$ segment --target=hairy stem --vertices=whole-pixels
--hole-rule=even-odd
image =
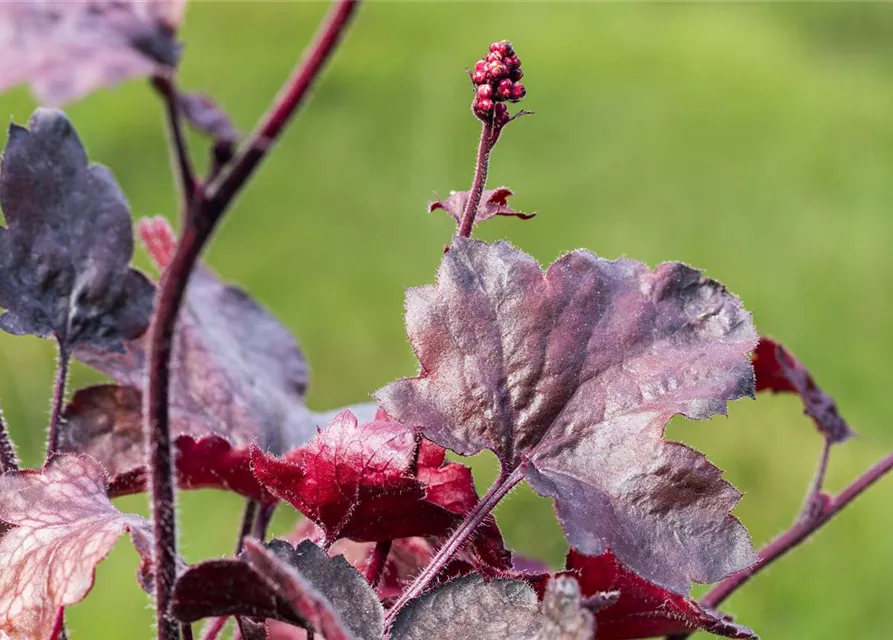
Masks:
[[[46,458],[51,458],[58,446],[60,422],[65,402],[65,395],[70,359],[71,355],[69,349],[59,340],[58,345],[58,361],[54,384],[53,401],[49,425]]]
[[[326,62],[336,49],[359,4],[359,0],[339,0],[333,7],[304,58],[297,65],[292,75],[255,131],[231,164],[229,170],[223,173],[208,189],[208,210],[218,215],[224,211],[264,158],[274,143],[303,102]]]
[[[1,410],[0,411],[0,473],[19,470],[19,461],[14,443],[10,435]]]
[[[160,75],[152,77],[152,83],[164,102],[171,154],[171,161],[175,169],[174,174],[178,176],[184,211],[195,194],[197,182],[183,132],[182,116],[178,89],[172,76],[168,75]]]
[[[408,602],[422,594],[426,588],[476,531],[478,527],[486,517],[496,506],[523,478],[520,466],[510,473],[501,473],[497,480],[480,501],[465,517],[463,521],[441,547],[414,581],[400,596],[389,611],[384,625],[387,630],[401,610]]]
[[[202,633],[201,640],[216,640],[225,627],[229,618],[228,616],[223,616],[211,619],[205,627]]]
[[[377,589],[384,572],[388,556],[391,550],[393,542],[392,540],[378,541],[373,549],[370,559],[365,568],[364,575],[368,583],[373,589]]]
[[[458,232],[459,236],[466,237],[470,236],[481,200],[487,177],[489,166],[489,156],[499,137],[499,130],[493,123],[482,123],[482,129],[478,149],[474,178]]]
[[[893,467],[893,451],[856,479],[836,496],[826,502],[823,509],[813,517],[799,519],[787,530],[759,551],[758,560],[752,567],[728,577],[717,585],[701,599],[700,603],[705,607],[715,609],[755,575],[790,551],[798,546],[839,513],[866,490],[890,471]],[[666,640],[683,640],[692,634],[681,634],[670,637]]]
[[[829,438],[825,438],[819,458],[818,466],[806,496],[798,518],[801,519],[810,519],[821,514],[822,506],[822,492],[831,452],[832,442]]]
[[[254,524],[258,507],[258,501],[248,499],[246,503],[235,548],[234,555],[238,556],[241,552],[243,547],[244,539],[249,535]]]

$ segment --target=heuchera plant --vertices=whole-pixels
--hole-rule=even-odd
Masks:
[[[533,217],[508,206],[509,188],[485,189],[490,154],[508,125],[527,112],[508,109],[526,96],[521,62],[511,42],[499,40],[471,70],[472,114],[482,127],[472,185],[428,206],[453,216],[458,227],[433,284],[406,292],[406,327],[420,370],[375,392],[376,401],[323,415],[304,406],[309,370],[295,339],[246,292],[225,283],[198,261],[223,216],[304,101],[355,15],[356,0],[336,1],[314,41],[251,136],[241,138],[223,111],[207,96],[182,92],[175,81],[183,0],[3,2],[0,86],[26,82],[46,104],[57,105],[129,76],[149,76],[167,114],[174,172],[182,198],[178,235],[160,218],[142,220],[137,232],[161,275],[156,282],[130,267],[134,246],[130,211],[110,169],[91,163],[71,121],[59,110],[39,108],[25,127],[12,124],[0,167],[0,201],[7,226],[0,228],[0,329],[54,339],[60,352],[44,467],[23,471],[0,419],[0,638],[63,639],[65,609],[88,595],[97,565],[125,530],[143,559],[136,575],[155,601],[158,640],[193,639],[193,624],[207,619],[201,638],[213,640],[234,617],[237,637],[426,640],[431,638],[613,640],[662,636],[679,640],[698,630],[732,638],[757,637],[716,608],[752,576],[803,541],[893,467],[889,455],[834,497],[822,491],[830,449],[853,435],[833,401],[786,348],[758,334],[739,300],[716,281],[681,263],[664,263],[653,269],[631,259],[607,260],[580,249],[546,267],[509,243],[472,240],[474,226],[496,216]],[[826,444],[803,508],[790,529],[755,553],[745,527],[731,513],[741,495],[700,452],[663,438],[666,423],[677,413],[696,420],[726,413],[727,402],[765,390],[798,394]],[[175,491],[203,487],[236,492],[247,500],[233,556],[186,565],[177,554]],[[552,500],[571,549],[561,570],[507,550],[491,511],[522,481]],[[501,470],[494,485],[479,498],[469,468],[446,458],[447,451],[470,457],[486,449],[497,455]],[[94,367],[115,382],[78,390],[66,404],[67,369],[72,356]],[[183,137],[185,123],[210,137],[210,175],[196,176]],[[287,539],[264,540],[273,510],[284,501],[307,517]],[[151,520],[119,512],[110,499],[143,491],[150,495]],[[698,602],[688,596],[691,581],[717,584]]]

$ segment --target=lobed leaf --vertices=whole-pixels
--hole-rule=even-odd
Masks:
[[[536,593],[524,581],[501,579],[485,582],[478,576],[466,576],[452,581],[412,601],[400,612],[391,629],[390,640],[429,640],[433,638],[450,638],[454,640],[588,640],[592,638],[593,624],[591,614],[582,608],[579,587],[573,577],[561,576],[549,582],[542,605],[538,600]]]
[[[49,638],[58,609],[81,601],[92,587],[96,565],[104,559],[124,531],[129,531],[137,549],[143,557],[143,574],[147,573],[151,557],[152,539],[151,526],[144,518],[119,512],[106,496],[106,474],[95,461],[85,456],[57,456],[41,471],[10,472],[0,476],[0,520],[12,526],[0,540],[0,635],[6,633],[12,638]]]
[[[688,593],[689,581],[712,582],[752,564],[754,557],[747,530],[729,513],[741,496],[700,453],[662,438],[666,422],[677,413],[697,420],[725,412],[727,401],[753,394],[753,371],[747,356],[757,340],[749,315],[725,288],[682,263],[665,263],[653,270],[628,258],[609,262],[583,250],[565,255],[543,272],[534,259],[504,242],[493,245],[458,237],[441,263],[437,284],[407,291],[406,320],[410,341],[421,364],[422,376],[394,382],[376,394],[386,412],[404,424],[415,425],[432,441],[467,456],[488,448],[498,456],[505,472],[521,472],[539,494],[553,498],[569,542],[589,556],[609,550],[642,577],[681,593]]]
[[[28,129],[10,124],[9,139],[0,166],[0,202],[8,227],[0,229],[0,307],[7,309],[0,317],[0,329],[18,335],[55,336],[62,348],[84,346],[120,352],[123,339],[134,339],[146,331],[152,310],[154,288],[142,274],[128,266],[134,250],[129,206],[109,169],[89,162],[85,151],[70,121],[62,112],[40,108],[32,114]]]
[[[821,389],[805,366],[782,345],[769,338],[761,337],[753,356],[757,391],[768,390],[775,392],[790,392],[799,395],[803,403],[805,412],[813,421],[819,432],[832,443],[842,443],[856,434],[840,414],[836,403],[833,398]]]
[[[576,576],[584,599],[592,598],[608,592],[618,592],[620,597],[594,611],[598,640],[628,640],[704,631],[718,636],[756,639],[756,635],[748,628],[735,624],[718,612],[704,609],[695,601],[670,591],[646,580],[622,565],[614,555],[609,551],[597,557],[586,556],[571,549],[567,559],[567,569]]]
[[[363,577],[341,557],[329,558],[324,550],[309,541],[302,542],[296,548],[278,539],[265,545],[248,538],[245,542],[245,559],[211,560],[192,566],[181,575],[175,587],[172,609],[175,618],[185,622],[193,622],[205,617],[232,615],[274,619],[314,629],[329,640],[379,639],[383,631],[384,611],[376,596]]]
[[[511,216],[526,220],[535,217],[535,213],[526,213],[514,210],[507,203],[508,198],[514,195],[512,191],[504,186],[491,190],[483,190],[481,197],[481,201],[475,217],[475,224],[488,220],[496,216]],[[469,191],[453,191],[446,200],[438,200],[429,202],[428,207],[429,214],[439,209],[443,210],[457,221],[457,226],[461,224],[470,193]]]
[[[341,537],[361,542],[390,540],[415,536],[446,536],[478,502],[470,469],[460,464],[446,462],[444,450],[416,436],[411,429],[384,416],[362,426],[350,411],[338,415],[306,445],[278,458],[265,454],[258,449],[251,451],[255,477],[272,494],[289,502],[323,530],[328,545]],[[490,517],[484,524],[473,546],[491,565],[509,567],[510,556],[504,547],[494,519]]]
[[[59,105],[85,96],[100,86],[116,84],[130,77],[146,76],[177,64],[182,49],[175,36],[185,8],[185,0],[13,0],[0,3],[0,21],[5,26],[0,32],[0,56],[4,61],[0,75],[0,91],[26,82],[41,103]]]

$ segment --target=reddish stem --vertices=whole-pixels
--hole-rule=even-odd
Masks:
[[[392,547],[393,540],[378,541],[373,549],[372,554],[365,568],[364,575],[368,583],[373,589],[377,589],[384,572],[387,559]]]
[[[510,473],[501,473],[497,480],[480,501],[466,516],[450,537],[440,548],[429,563],[406,590],[401,595],[388,612],[385,621],[386,632],[404,606],[412,600],[422,594],[431,581],[435,578],[475,532],[486,517],[507,494],[524,478],[519,466]]]
[[[57,612],[49,638],[49,640],[63,640],[66,636],[64,628],[64,607],[60,607]]]
[[[325,64],[335,50],[359,4],[359,0],[340,0],[332,9],[306,56],[298,63],[293,74],[251,137],[231,164],[231,168],[215,181],[208,189],[208,209],[218,215],[226,208],[264,158],[294,114],[301,105]]]
[[[257,501],[248,499],[246,503],[235,549],[234,555],[238,556],[242,550],[244,540],[250,533],[255,521],[258,505]]]
[[[65,395],[70,359],[70,350],[58,340],[58,360],[54,384],[53,401],[49,426],[46,459],[50,459],[58,447],[59,431],[59,426],[65,402]]]
[[[478,149],[474,178],[458,232],[459,236],[466,237],[470,236],[481,200],[487,177],[489,166],[489,156],[499,137],[500,129],[493,123],[483,123]]]
[[[203,631],[201,640],[216,640],[225,627],[229,618],[226,616],[221,616],[210,620]]]
[[[817,530],[826,524],[866,490],[886,474],[893,468],[893,451],[856,479],[835,497],[829,499],[820,513],[811,518],[798,519],[790,528],[758,552],[758,560],[752,567],[728,577],[717,585],[701,599],[700,603],[707,608],[715,609],[755,575],[809,538]],[[668,640],[683,640],[692,634],[682,634],[668,637]]]
[[[822,492],[831,452],[832,442],[830,438],[826,437],[820,454],[817,468],[800,513],[799,519],[810,519],[816,517],[821,514],[823,506],[822,497]]]
[[[254,538],[262,542],[265,540],[268,528],[277,505],[278,504],[274,503],[273,504],[261,505],[258,511],[256,518],[250,531],[250,535]]]
[[[164,76],[160,75],[152,78],[152,83],[162,98],[165,105],[166,119],[171,147],[171,161],[177,170],[173,172],[179,177],[182,196],[185,211],[190,199],[194,196],[197,183],[195,178],[195,174],[188,151],[183,130],[179,93],[174,80],[171,76]]]
[[[181,623],[180,628],[181,636],[182,640],[194,640],[193,632],[191,624],[187,623]]]
[[[2,410],[0,410],[0,473],[19,470],[19,461],[14,443],[9,433],[3,417]]]

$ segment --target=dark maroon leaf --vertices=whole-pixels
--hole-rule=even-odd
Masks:
[[[191,127],[198,132],[215,140],[233,143],[237,142],[240,136],[228,115],[212,98],[200,93],[180,93],[179,102],[184,117]]]
[[[376,596],[363,577],[343,557],[329,558],[325,551],[308,540],[295,547],[277,539],[266,545],[249,538],[245,542],[245,559],[212,560],[192,566],[182,574],[176,585],[173,604],[173,615],[182,621],[191,622],[210,616],[233,615],[275,619],[315,629],[328,640],[351,639],[379,639],[383,631],[384,611]]]
[[[489,448],[499,457],[505,472],[521,472],[541,495],[553,497],[570,544],[593,556],[610,548],[630,569],[659,584],[687,594],[690,579],[710,583],[751,564],[754,558],[747,530],[729,513],[741,496],[700,453],[662,438],[666,422],[677,413],[698,420],[726,411],[726,401],[753,394],[753,373],[747,355],[757,340],[749,315],[722,286],[681,263],[663,263],[653,271],[629,258],[609,262],[583,250],[567,254],[550,266],[545,276],[534,259],[506,243],[489,244],[458,237],[441,264],[437,284],[408,291],[406,320],[409,336],[424,375],[394,382],[376,394],[389,415],[407,425],[418,425],[427,438],[466,456]]]
[[[134,249],[129,208],[109,169],[91,163],[69,119],[59,110],[37,109],[29,120],[29,129],[12,124],[0,171],[0,200],[8,227],[0,229],[0,307],[7,309],[0,317],[0,329],[19,335],[55,336],[65,349],[81,344],[108,350],[121,350],[121,340],[137,337],[146,330],[152,309],[153,286],[142,274],[128,267]]]
[[[100,86],[116,84],[130,77],[148,75],[177,63],[181,48],[175,37],[185,6],[185,0],[14,0],[0,3],[0,20],[5,25],[0,40],[0,56],[4,61],[0,75],[0,91],[27,82],[41,103],[57,105],[83,97]]]
[[[497,216],[513,216],[525,220],[535,217],[535,213],[526,213],[517,211],[508,206],[507,199],[513,195],[512,191],[504,186],[493,190],[484,190],[481,197],[481,202],[475,217],[476,224]],[[457,224],[461,225],[470,192],[466,191],[453,191],[446,200],[440,200],[429,202],[428,206],[429,214],[441,208],[456,220]]]
[[[41,471],[10,472],[0,476],[0,520],[13,526],[0,540],[0,637],[21,638],[48,638],[58,609],[80,602],[92,588],[95,568],[106,556],[124,531],[129,531],[137,549],[143,556],[144,574],[152,545],[150,524],[141,517],[121,513],[111,504],[106,494],[106,475],[100,466],[88,456],[58,456]]]
[[[253,450],[252,459],[255,476],[272,494],[287,501],[320,526],[328,544],[344,537],[362,542],[390,540],[415,536],[446,536],[478,502],[470,469],[460,464],[446,462],[444,449],[415,436],[412,430],[383,416],[361,426],[352,412],[346,411],[337,416],[306,445],[279,458]],[[511,559],[503,545],[494,520],[490,517],[475,540],[475,549],[493,565],[507,567]]]
[[[101,385],[79,390],[65,410],[60,429],[60,440],[57,450],[64,453],[86,453],[101,461],[110,477],[109,495],[113,497],[142,492],[147,489],[141,393],[137,389],[112,385]],[[235,448],[226,438],[212,433],[209,426],[193,435],[189,430],[197,425],[179,415],[173,415],[172,430],[179,435],[174,438],[178,483],[180,489],[215,488],[229,490],[264,503],[272,503],[276,499],[256,481],[250,467],[250,457],[247,447]]]
[[[580,590],[573,577],[561,576],[549,582],[542,605],[528,583],[516,580],[498,579],[486,583],[478,576],[467,576],[452,581],[410,602],[400,613],[391,629],[390,640],[430,640],[434,638],[449,638],[453,640],[502,640],[509,638],[516,640],[587,640],[592,638],[593,621],[589,612],[581,608]]]
[[[775,392],[789,392],[797,394],[801,397],[806,415],[812,419],[820,433],[832,443],[840,443],[852,437],[856,434],[840,414],[834,399],[822,390],[815,381],[807,368],[782,345],[769,338],[761,337],[753,356],[757,391],[768,390]]]
[[[567,569],[575,573],[584,598],[596,597],[607,592],[619,592],[619,598],[613,603],[601,607],[595,613],[598,640],[626,640],[686,633],[701,630],[720,636],[735,638],[757,638],[751,630],[731,622],[720,613],[704,609],[696,602],[645,580],[622,565],[610,551],[596,557],[586,556],[571,549],[567,561]]]
[[[304,398],[308,382],[308,367],[295,339],[276,319],[239,288],[222,283],[206,268],[198,268],[191,277],[184,306],[177,325],[172,361],[171,412],[175,435],[186,434],[198,438],[214,435],[225,439],[237,450],[256,442],[265,451],[281,453],[306,442],[315,432],[316,427],[327,422],[333,413],[316,414],[305,407]],[[76,357],[111,377],[124,386],[141,390],[148,357],[148,335],[126,343],[123,355],[99,349],[80,349],[75,352]],[[140,232],[161,268],[165,267],[175,247],[175,240],[168,224],[161,218],[141,223]],[[357,407],[366,415],[375,411],[374,405]]]

